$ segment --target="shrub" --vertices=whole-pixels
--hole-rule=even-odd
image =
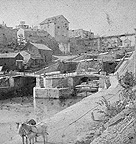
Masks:
[[[133,72],[129,72],[127,71],[124,76],[120,76],[119,79],[119,83],[123,88],[128,89],[129,89],[136,85],[136,80],[133,74],[131,73]]]
[[[98,113],[104,114],[104,122],[106,122],[111,118],[118,114],[119,113],[124,109],[125,109],[125,105],[127,104],[126,101],[123,101],[119,100],[112,104],[111,105],[110,101],[107,101],[106,98],[102,97],[102,98],[103,99],[98,102],[97,103],[100,107],[101,105],[102,109],[94,109],[97,110]],[[102,107],[105,107],[106,108],[104,108]]]
[[[136,84],[136,79],[132,73],[133,72],[129,72],[127,71],[123,77],[122,75],[119,79],[119,84],[124,88],[121,93],[121,95],[123,99],[124,102],[125,100],[128,104],[128,108],[130,108],[131,112],[135,118],[136,116],[136,109],[135,102],[136,98],[135,91],[133,88]]]

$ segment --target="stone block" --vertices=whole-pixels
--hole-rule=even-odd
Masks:
[[[38,98],[59,98],[60,93],[59,95],[59,89],[55,88],[39,88],[35,87],[35,97]]]

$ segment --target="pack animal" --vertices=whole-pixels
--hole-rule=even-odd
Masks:
[[[36,125],[30,125],[26,123],[23,123],[22,126],[25,131],[25,134],[26,132],[28,137],[38,136],[36,137],[41,136],[43,137],[44,144],[48,141],[47,135],[48,135],[47,131],[47,127],[45,123],[40,123]]]
[[[30,143],[31,144],[31,140],[32,140],[34,144],[34,137],[36,142],[37,141],[37,137],[35,133],[29,133],[21,126],[24,124],[16,123],[17,124],[17,128],[19,128],[18,134],[19,132],[19,134],[22,138],[22,143],[25,144],[25,140],[26,140],[26,144],[28,144],[28,139]],[[33,119],[30,120],[26,122],[28,125],[36,125],[36,121]]]

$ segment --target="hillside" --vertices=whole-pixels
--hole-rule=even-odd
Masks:
[[[55,41],[55,37],[54,39],[48,32],[41,30],[25,30],[25,36],[28,41],[36,43],[44,44],[49,47],[49,48],[53,50],[53,54],[55,55],[59,55],[62,54],[62,53],[59,48],[59,46],[56,40]]]

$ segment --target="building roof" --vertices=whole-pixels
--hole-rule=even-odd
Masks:
[[[63,15],[60,15],[52,17],[45,19],[42,23],[41,21],[40,25],[51,22],[52,20],[53,24],[58,18],[63,17],[69,24],[69,22]]]
[[[47,47],[47,46],[43,44],[31,43],[31,44],[39,49],[52,51],[53,50]]]
[[[24,50],[30,54],[32,59],[44,59],[40,56],[42,55],[40,54],[38,49],[33,43],[29,42],[30,43],[27,43],[23,50]]]
[[[14,58],[20,53],[0,53],[0,58]]]
[[[26,63],[30,60],[31,56],[28,52],[24,51],[22,51],[19,53],[23,56],[24,60],[24,63]]]

